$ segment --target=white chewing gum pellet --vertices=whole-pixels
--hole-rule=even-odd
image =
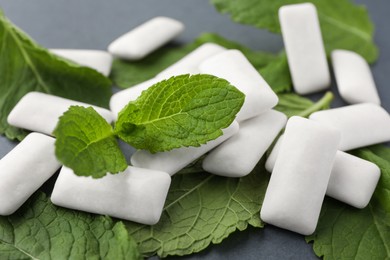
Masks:
[[[164,172],[145,169],[129,166],[125,171],[117,174],[108,174],[102,178],[94,179],[92,177],[78,176],[69,168],[63,167],[57,180],[51,196],[51,201],[56,205],[64,207],[98,214],[107,215],[118,218],[133,221],[144,224],[151,225],[156,224],[160,218],[171,181],[171,177]]]
[[[295,91],[300,94],[307,94],[324,90],[330,86],[331,79],[318,18],[316,8],[312,3],[297,4],[282,6],[279,10],[279,19],[284,43],[288,60],[289,67]]]
[[[0,160],[0,215],[9,215],[13,213],[45,182],[61,167],[55,156],[55,139],[45,135],[37,133],[31,133],[12,150]]]
[[[269,154],[265,163],[265,168],[268,172],[272,172],[278,155],[280,148],[281,143],[283,139],[283,135],[281,135],[276,142],[273,148],[272,149],[271,153]]]
[[[227,50],[208,59],[201,64],[199,68],[200,72],[206,74],[210,74],[225,79],[238,89],[245,94],[245,101],[240,111],[237,115],[236,120],[239,122],[259,115],[264,112],[274,107],[278,102],[278,98],[277,96],[257,71],[240,51],[236,50]]]
[[[184,24],[172,18],[164,17],[156,17],[140,25],[129,32],[119,37],[108,46],[108,51],[115,56],[125,59],[132,60],[138,60],[143,58],[149,54],[170,41],[180,34],[184,29]]]
[[[350,104],[363,103],[371,103],[380,105],[380,100],[374,80],[369,66],[365,59],[358,54],[354,52],[346,50],[334,50],[331,55],[333,68],[337,84],[338,91],[343,99]]]
[[[359,208],[363,208],[367,206],[379,180],[380,174],[380,169],[376,165],[372,163],[341,151],[336,152],[335,161],[333,165],[326,193],[326,195],[350,205]],[[267,171],[272,172],[282,141],[282,137],[281,135],[275,146],[267,160],[266,165]]]
[[[305,235],[309,235],[313,233],[316,228],[321,208],[340,139],[340,134],[338,130],[323,125],[317,122],[299,117],[291,117],[287,123],[285,133],[270,181],[264,199],[260,215],[262,220],[267,223],[286,229]]]
[[[358,104],[332,109],[325,110],[316,112],[310,115],[309,119],[314,120],[338,129],[341,131],[341,140],[339,150],[345,151],[384,142],[390,141],[390,117],[386,110],[379,106],[367,103]]]
[[[264,154],[280,131],[285,126],[287,118],[283,113],[273,110],[271,110],[256,117],[241,122],[239,128],[239,132],[224,142],[213,150],[204,158],[202,166],[204,170],[214,174],[229,177],[241,177],[250,173]]]
[[[161,152],[153,154],[145,150],[139,150],[132,155],[131,160],[131,164],[137,167],[159,170],[166,172],[171,175],[171,176],[185,167],[189,164],[203,155],[232,136],[238,132],[239,128],[238,123],[234,121],[231,125],[223,130],[223,135],[214,140],[211,141],[198,147],[184,147],[175,149],[165,152]]]
[[[344,152],[338,151],[336,157],[335,162],[333,166],[331,175],[326,193],[326,195],[341,201],[357,208],[363,208],[367,206],[374,192],[380,177],[380,170],[377,165]]]
[[[46,134],[51,135],[57,124],[59,118],[63,113],[67,111],[70,106],[74,106],[93,107],[107,122],[111,123],[113,120],[111,112],[109,110],[84,103],[67,99],[52,95],[36,92],[29,92],[19,101],[10,113],[7,119],[10,125]]]
[[[110,101],[109,105],[111,110],[114,117],[117,118],[118,113],[131,101],[135,100],[140,96],[142,92],[161,80],[158,78],[153,78],[151,79],[143,82],[126,89],[118,92],[112,95]]]
[[[198,67],[201,62],[210,57],[227,49],[215,44],[211,43],[207,43],[202,45],[186,56],[174,64],[159,73],[156,77],[146,81],[138,84],[129,88],[118,92],[113,95],[110,100],[110,108],[113,113],[116,117],[119,112],[131,101],[135,100],[140,96],[143,91],[147,89],[154,84],[170,77],[185,74],[195,74],[199,73]]]
[[[104,75],[107,76],[110,74],[113,59],[111,55],[107,52],[99,50],[88,50],[66,49],[50,49],[50,52],[74,62],[80,65],[92,68]]]
[[[205,60],[215,55],[225,51],[226,49],[223,47],[213,43],[205,43],[194,50],[178,61],[172,65],[165,69],[156,76],[159,78],[166,78],[177,75],[184,74],[196,74],[200,73],[198,68],[201,63]]]

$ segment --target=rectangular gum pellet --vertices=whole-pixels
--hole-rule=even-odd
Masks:
[[[237,50],[227,50],[208,59],[202,63],[199,67],[201,73],[213,75],[225,79],[238,89],[245,94],[245,101],[240,111],[237,115],[236,120],[239,122],[259,115],[274,107],[278,102],[278,97],[273,91],[267,83],[241,52]]]
[[[175,76],[185,74],[195,74],[199,73],[198,67],[201,62],[210,57],[225,50],[226,49],[216,44],[211,43],[207,43],[202,45],[184,57],[174,64],[162,71],[155,77],[124,90],[118,92],[113,95],[110,100],[110,108],[116,118],[117,115],[129,102],[137,99],[141,94],[145,90],[146,90],[154,84],[165,79]]]
[[[11,151],[0,160],[0,215],[9,215],[15,212],[36,190],[60,168],[60,164],[56,159],[54,149],[54,145],[55,139],[45,135],[37,133],[31,133]]]
[[[150,170],[129,166],[124,172],[113,174],[108,174],[102,178],[98,179],[94,179],[90,177],[79,176],[75,175],[71,169],[63,167],[57,180],[51,196],[51,201],[56,205],[64,207],[98,214],[107,215],[144,224],[151,225],[156,224],[160,218],[171,181],[170,176],[165,172]]]
[[[333,68],[337,84],[338,91],[343,99],[350,104],[363,103],[372,103],[380,106],[380,100],[371,70],[366,60],[358,54],[352,51],[344,50],[334,50],[331,55]]]
[[[115,56],[123,59],[134,60],[138,60],[143,58],[152,52],[170,41],[180,34],[184,29],[184,24],[174,19],[160,16],[162,17],[156,17],[140,25],[113,41],[108,47],[109,52]]]
[[[367,206],[374,192],[380,177],[380,170],[378,166],[370,162],[344,152],[338,151],[335,160],[327,190],[326,195],[341,201],[357,208],[363,208]]]
[[[367,206],[374,192],[380,177],[380,170],[377,165],[341,151],[337,151],[334,164],[333,165],[326,193],[326,195],[357,208],[363,208]],[[274,147],[266,162],[266,167],[267,171],[272,172],[281,144],[283,141],[283,136],[281,136]]]
[[[313,233],[316,227],[337,150],[338,145],[340,138],[340,132],[336,129],[327,127],[317,122],[312,121],[299,117],[291,117],[287,124],[284,136],[271,178],[264,199],[260,215],[262,220],[267,223],[286,229],[305,235],[309,235]]]
[[[323,124],[339,129],[341,133],[341,138],[339,150],[346,151],[362,147],[384,142],[390,141],[390,116],[386,110],[379,106],[368,103],[361,104],[358,104],[337,108],[320,111],[311,114],[309,118],[322,123]]]
[[[209,58],[226,50],[225,48],[219,45],[212,43],[205,43],[200,46],[175,63],[170,66],[159,73],[156,77],[161,78],[166,78],[177,75],[184,74],[199,74],[199,65],[205,60]]]
[[[229,138],[233,135],[238,132],[239,128],[238,123],[234,121],[231,125],[223,130],[223,135],[214,140],[211,141],[198,147],[184,147],[175,149],[165,152],[161,152],[153,154],[145,150],[139,150],[132,155],[131,160],[132,165],[143,168],[159,170],[166,172],[172,176],[173,175],[201,156],[209,151]]]
[[[307,94],[320,91],[329,87],[331,80],[324,45],[322,39],[321,31],[317,14],[316,7],[310,3],[305,3],[282,6],[279,10],[279,19],[284,43],[288,60],[289,67],[295,91],[300,94]]]
[[[277,135],[286,124],[287,118],[283,113],[273,110],[271,110],[256,117],[244,121],[240,123],[239,132],[218,146],[205,157],[202,164],[203,169],[210,173],[228,177],[241,177],[250,173],[267,150]]]
[[[93,107],[107,122],[111,123],[113,120],[112,114],[109,110],[84,103],[67,99],[52,95],[36,92],[29,92],[19,101],[10,113],[7,120],[10,125],[29,130],[51,135],[57,124],[59,118],[63,113],[67,111],[69,107],[73,105],[87,107]]]
[[[99,50],[89,50],[67,49],[50,49],[50,52],[67,59],[72,61],[80,65],[92,68],[104,75],[107,76],[110,74],[112,62],[113,60],[112,55],[107,52]]]

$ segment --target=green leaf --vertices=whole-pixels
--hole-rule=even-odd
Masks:
[[[222,129],[230,125],[244,102],[244,95],[227,81],[210,75],[197,74],[192,76],[184,75],[173,77],[155,84],[146,91],[135,101],[129,103],[120,113],[114,130],[121,139],[138,149],[146,149],[153,153],[186,146],[198,146],[216,138],[222,134]]]
[[[0,134],[5,134],[8,138],[12,139],[16,138],[20,140],[25,136],[26,132],[11,126],[7,122],[7,116],[19,100],[27,93],[31,91],[37,91],[51,94],[100,106],[107,107],[109,99],[111,95],[111,81],[93,69],[82,67],[52,54],[32,41],[28,36],[6,19],[5,15],[0,11],[0,106]]]
[[[151,54],[144,58],[138,61],[131,61],[123,60],[116,58],[114,59],[110,76],[115,85],[121,88],[127,88],[137,84],[143,82],[156,76],[160,72],[183,57],[195,48],[193,45],[189,45],[182,47],[177,46],[173,45],[167,45],[157,50]]]
[[[56,128],[53,133],[56,137],[55,150],[57,158],[66,166],[73,169],[75,174],[83,176],[91,176],[95,178],[99,178],[105,176],[107,172],[113,173],[117,173],[126,169],[128,165],[124,156],[119,147],[111,125],[91,107],[86,108],[78,106],[71,106],[60,118]]]
[[[374,62],[378,56],[378,50],[373,41],[373,25],[369,17],[365,7],[356,5],[348,0],[280,0],[276,1],[266,0],[210,0],[221,13],[229,13],[232,19],[237,22],[254,26],[263,29],[267,29],[272,32],[280,33],[280,27],[278,19],[278,10],[281,6],[291,4],[310,2],[316,5],[325,46],[328,52],[335,49],[346,49],[354,51],[360,54],[369,62]]]
[[[117,59],[114,60],[112,70],[110,77],[113,81],[115,85],[121,88],[127,88],[152,78],[156,76],[160,72],[169,66],[176,62],[195,49],[205,43],[214,43],[222,46],[228,49],[238,49],[244,54],[256,69],[262,68],[277,57],[272,54],[259,51],[254,51],[238,43],[226,39],[216,34],[208,33],[204,33],[197,38],[193,43],[182,46],[168,45],[158,50],[140,61],[128,61]]]
[[[29,199],[17,212],[10,216],[6,217],[0,216],[0,259],[119,259],[141,259],[137,246],[133,239],[131,238],[122,222],[115,223],[108,217],[98,216],[57,207],[50,202],[43,193],[38,192]]]
[[[211,243],[215,244],[219,243],[235,230],[245,230],[249,224],[256,227],[264,227],[259,216],[259,212],[264,196],[269,177],[262,160],[248,176],[241,178],[227,178],[209,174],[202,171],[182,174],[178,173],[174,176],[161,219],[158,224],[152,226],[142,225],[130,222],[124,222],[128,230],[137,242],[141,253],[145,256],[150,256],[156,254],[163,258],[169,255],[184,255],[198,252],[206,248]]]
[[[308,117],[310,114],[320,110],[326,109],[330,107],[330,104],[333,99],[333,94],[327,91],[321,99],[314,103],[310,100],[306,98],[292,93],[280,94],[278,95],[279,99],[278,105],[274,109],[284,113],[289,117],[293,116],[297,116]]]
[[[265,66],[260,69],[259,72],[266,81],[268,83],[275,93],[279,93],[290,92],[292,89],[292,81],[287,61],[287,57],[284,52],[275,59],[270,62]]]
[[[194,45],[199,46],[205,43],[214,43],[226,48],[227,49],[236,49],[242,52],[254,67],[258,69],[262,68],[266,66],[272,61],[276,60],[278,57],[273,54],[260,51],[253,50],[241,44],[227,39],[217,34],[211,33],[203,33],[195,40]]]
[[[316,231],[312,236],[307,237],[307,241],[314,242],[313,246],[315,253],[319,256],[324,256],[324,259],[390,259],[390,163],[388,159],[390,156],[390,148],[382,146],[373,149],[369,148],[357,150],[354,154],[364,159],[371,161],[379,166],[381,170],[381,176],[376,190],[368,206],[362,210],[356,209],[344,204],[331,199],[326,199]],[[378,149],[381,156],[376,155]],[[385,154],[385,159],[381,157]]]

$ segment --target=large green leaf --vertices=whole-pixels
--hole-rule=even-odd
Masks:
[[[0,259],[33,259],[37,260],[62,259],[117,259],[130,260],[141,259],[137,246],[133,239],[131,238],[122,222],[114,223],[109,217],[99,216],[61,208],[54,206],[43,193],[38,192],[29,199],[17,212],[10,216],[6,217],[0,216]]]
[[[55,56],[35,43],[24,33],[12,24],[4,15],[0,9],[0,121],[0,134],[4,134],[11,139],[22,139],[26,133],[21,130],[11,126],[7,122],[7,116],[19,100],[27,93],[31,91],[37,91],[51,94],[100,106],[107,107],[109,99],[111,95],[111,84],[110,80],[94,70],[89,68],[79,66],[59,57]]]
[[[230,125],[243,104],[245,95],[225,80],[209,75],[198,74],[194,76],[186,75],[177,76],[157,83],[144,92],[137,100],[128,104],[119,114],[115,129],[118,136],[124,141],[138,149],[148,150],[152,153],[166,151],[184,146],[199,146],[222,135],[222,130]]]
[[[91,107],[86,108],[78,106],[71,106],[60,118],[56,128],[53,133],[56,137],[55,148],[55,152],[58,159],[66,166],[72,169],[77,175],[84,176],[91,176],[95,178],[99,178],[104,176],[108,173],[117,173],[123,171],[128,167],[127,162],[123,154],[118,145],[117,140],[111,125]]]
[[[372,149],[368,148],[359,150],[353,154],[370,161],[378,165],[381,170],[381,177],[377,188],[369,204],[365,209],[359,210],[331,199],[327,199],[324,204],[316,232],[311,236],[307,237],[307,241],[314,242],[313,249],[318,256],[322,256],[326,259],[390,259],[390,163],[388,159],[390,156],[390,148],[382,146],[378,146]]]
[[[234,21],[255,26],[259,28],[271,30],[270,31],[280,33],[280,27],[278,19],[278,10],[281,6],[291,4],[310,2],[316,5],[325,46],[328,52],[335,49],[346,49],[354,51],[360,54],[370,62],[374,62],[378,56],[378,51],[376,46],[373,41],[373,25],[365,8],[354,4],[348,0],[239,0],[210,0],[221,13],[229,13]]]
[[[185,255],[200,251],[207,247],[211,243],[218,244],[235,230],[245,230],[249,224],[256,227],[263,227],[259,214],[269,177],[264,168],[264,160],[248,176],[241,178],[229,178],[212,175],[202,171],[189,173],[179,173],[174,176],[161,219],[158,224],[151,226],[142,225],[129,222],[125,223],[129,232],[138,243],[141,253],[147,256],[158,254],[161,258],[170,255]]]

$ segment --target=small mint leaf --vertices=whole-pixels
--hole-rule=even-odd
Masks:
[[[153,153],[186,146],[198,146],[216,138],[222,134],[222,129],[230,125],[243,104],[245,96],[228,82],[215,76],[198,74],[192,76],[186,75],[176,76],[153,85],[135,101],[128,104],[119,114],[115,131],[121,139],[138,149],[146,149]]]
[[[127,168],[127,163],[125,158],[119,147],[111,126],[91,107],[86,108],[78,106],[71,106],[60,118],[54,133],[56,137],[55,150],[57,158],[66,166],[73,169],[76,174],[82,176],[91,176],[95,178],[99,178],[105,176],[107,172],[113,173],[117,173]]]

